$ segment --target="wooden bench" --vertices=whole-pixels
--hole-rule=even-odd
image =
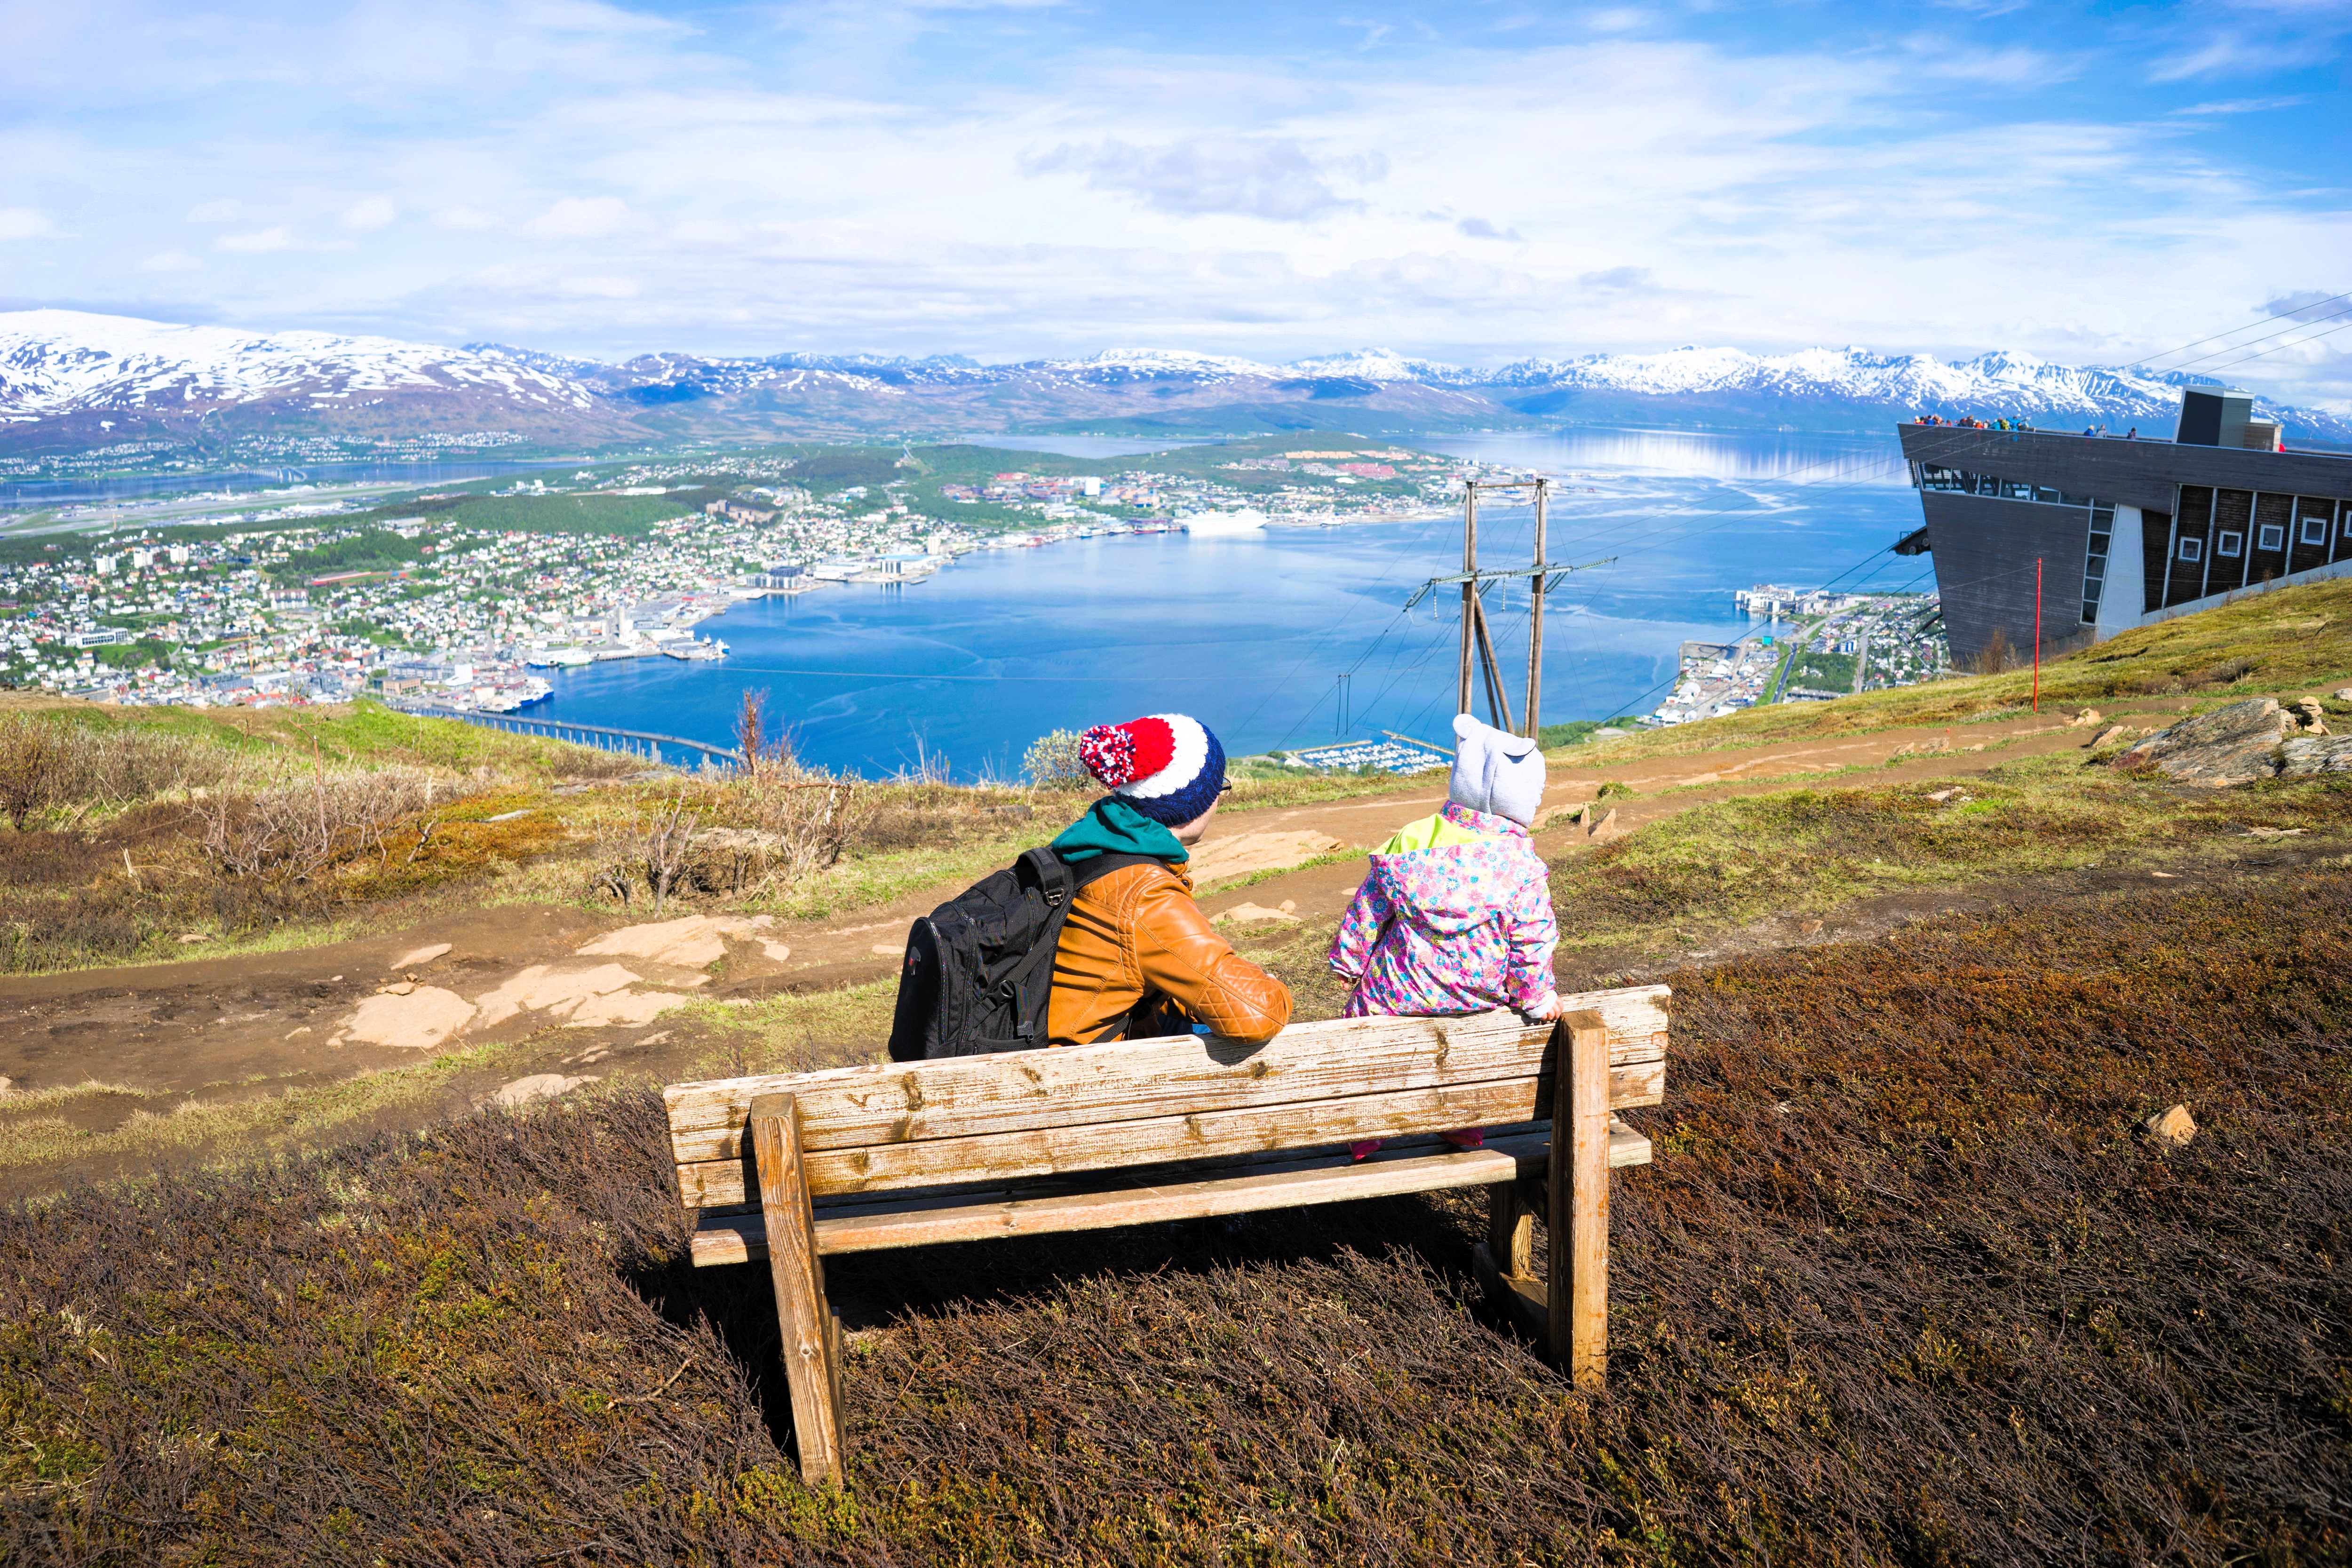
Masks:
[[[1664,1091],[1667,987],[1649,986],[1571,995],[1559,1025],[1529,1025],[1511,1012],[1448,1018],[1369,1018],[1295,1025],[1262,1046],[1196,1036],[681,1084],[666,1090],[680,1196],[693,1222],[692,1262],[700,1267],[767,1260],[772,1276],[802,1471],[810,1480],[842,1479],[839,1321],[827,1304],[822,1259],[829,1255],[1160,1222],[1472,1185],[1496,1188],[1479,1270],[1547,1340],[1551,1357],[1589,1385],[1605,1371],[1608,1170],[1649,1162],[1649,1141],[1612,1119],[1614,1110],[1659,1104]],[[1529,1279],[1532,1197],[1539,1192],[1555,1242],[1548,1281]],[[1434,1134],[1470,1126],[1487,1130],[1484,1148],[1457,1151]],[[1380,1154],[1355,1163],[1343,1144],[1364,1137],[1390,1140]],[[1550,1161],[1551,1131],[1572,1127],[1571,1158]]]

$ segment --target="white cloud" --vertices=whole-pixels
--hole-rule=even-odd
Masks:
[[[564,293],[574,297],[604,299],[633,299],[640,293],[640,286],[632,279],[606,276],[575,276],[560,279],[557,286]]]
[[[242,203],[227,199],[218,199],[197,204],[187,212],[186,220],[193,223],[221,224],[235,222],[241,216],[245,209]]]
[[[169,250],[147,256],[139,265],[142,270],[156,272],[192,270],[203,267],[203,261],[183,251]]]
[[[32,207],[0,207],[0,241],[25,239],[44,236],[53,232],[53,225],[44,214]]]
[[[480,231],[503,227],[503,220],[496,214],[474,206],[456,205],[436,210],[431,216],[431,221],[436,227],[455,231]]]
[[[1093,146],[1066,144],[1025,161],[1031,173],[1085,172],[1093,189],[1125,192],[1161,211],[1179,215],[1231,214],[1284,222],[1303,221],[1361,207],[1362,203],[1341,196],[1331,184],[1334,178],[1375,182],[1387,173],[1387,157],[1378,153],[1335,158],[1315,158],[1294,139],[1249,140],[1217,137],[1158,147],[1136,147],[1113,139]]]
[[[569,240],[607,237],[644,227],[646,221],[618,196],[560,199],[541,215],[520,226],[519,232],[531,238]]]
[[[347,229],[358,232],[371,232],[388,227],[398,216],[396,205],[389,196],[375,195],[362,199],[346,208],[341,216],[341,225]]]
[[[224,236],[215,242],[215,248],[225,252],[244,253],[272,253],[299,248],[299,242],[286,226],[276,226],[265,229],[243,234]]]

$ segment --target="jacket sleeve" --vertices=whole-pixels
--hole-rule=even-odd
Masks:
[[[1555,996],[1554,959],[1559,932],[1549,892],[1548,869],[1539,863],[1535,871],[1525,879],[1512,900],[1506,926],[1509,952],[1507,993],[1516,1006],[1537,1011]]]
[[[1293,1000],[1281,982],[1242,958],[1213,929],[1185,888],[1171,878],[1145,890],[1137,904],[1133,930],[1134,949],[1145,983],[1177,1001],[1190,1016],[1225,1037],[1246,1041],[1268,1039],[1288,1023]]]
[[[1352,983],[1360,979],[1372,952],[1393,913],[1375,875],[1369,872],[1354,895],[1337,929],[1328,954],[1329,968],[1339,976]]]

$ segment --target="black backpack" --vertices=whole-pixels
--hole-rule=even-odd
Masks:
[[[905,952],[889,1047],[891,1059],[904,1061],[1043,1047],[1048,1043],[1047,1015],[1055,955],[1072,898],[1088,883],[1129,865],[1163,863],[1150,856],[1105,853],[1073,865],[1049,847],[1024,852],[1013,867],[994,873],[911,925]]]

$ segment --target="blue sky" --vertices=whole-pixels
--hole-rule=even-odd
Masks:
[[[636,5],[572,0],[223,5],[0,0],[0,306],[57,305],[274,328],[315,327],[450,342],[488,339],[610,358],[649,350],[951,352],[1000,359],[1150,344],[1279,359],[1372,344],[1470,363],[1697,342],[1767,351],[1822,343],[1958,354],[1999,347],[2077,363],[2119,363],[2352,289],[2352,0],[2204,5],[1672,4],[1643,6],[940,4]],[[2352,402],[2351,331],[2230,373],[2302,401]]]

